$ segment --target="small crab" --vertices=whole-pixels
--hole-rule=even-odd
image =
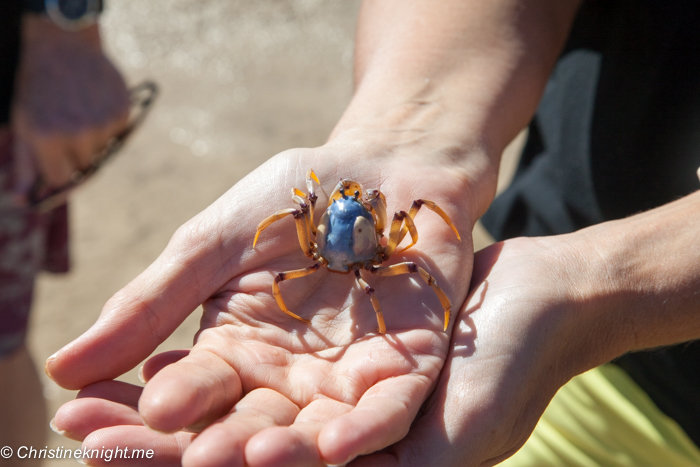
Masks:
[[[276,274],[272,287],[273,295],[280,309],[288,315],[310,325],[310,320],[302,318],[288,309],[283,301],[279,286],[280,282],[309,275],[325,265],[331,272],[345,274],[353,271],[358,283],[368,295],[376,314],[379,333],[384,334],[386,329],[380,304],[374,294],[374,289],[361,277],[360,270],[364,269],[377,276],[391,276],[416,272],[435,292],[444,310],[444,332],[450,321],[451,305],[450,301],[431,275],[413,262],[405,262],[383,267],[378,266],[390,258],[407,233],[411,235],[412,243],[400,251],[409,249],[419,240],[413,219],[423,205],[439,215],[454,232],[461,242],[459,233],[445,212],[432,201],[422,199],[414,200],[409,212],[399,211],[395,213],[390,228],[387,246],[382,246],[380,242],[387,221],[385,196],[378,190],[368,190],[365,198],[361,184],[345,179],[340,181],[330,196],[327,208],[321,218],[318,227],[314,223],[314,210],[317,199],[312,181],[321,184],[311,168],[306,175],[307,194],[296,188],[292,188],[292,199],[300,207],[281,210],[263,220],[258,226],[253,244],[254,249],[261,232],[271,224],[289,215],[295,219],[299,243],[304,254],[317,262],[309,267]]]

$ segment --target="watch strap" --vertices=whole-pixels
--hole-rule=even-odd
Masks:
[[[75,19],[85,14],[90,10],[97,13],[102,12],[104,7],[102,0],[56,0],[54,3],[58,4],[63,15],[71,19]],[[46,14],[47,11],[46,6],[46,0],[23,0],[24,11],[39,14]]]
[[[45,0],[23,0],[23,5],[24,11],[29,12],[40,14],[46,12],[45,4]]]

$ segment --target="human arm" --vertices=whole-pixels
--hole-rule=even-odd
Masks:
[[[446,163],[461,170],[470,192],[465,199],[472,224],[485,212],[494,195],[501,154],[507,145],[527,124],[534,113],[550,72],[561,49],[578,6],[579,1],[547,2],[499,1],[492,2],[464,1],[432,2],[428,1],[404,2],[397,0],[363,2],[358,23],[355,56],[355,93],[352,101],[331,136],[330,140],[374,137],[383,139],[409,153],[414,150],[420,158],[435,158],[435,163]]]
[[[129,109],[129,100],[124,82],[116,69],[106,57],[102,49],[99,28],[97,23],[79,31],[66,31],[37,14],[25,14],[22,23],[22,45],[15,89],[11,124],[16,137],[18,191],[26,193],[39,174],[49,186],[57,187],[68,183],[75,172],[86,168],[94,161],[93,157],[104,147],[108,140],[125,127]]]
[[[495,190],[495,174],[501,149],[530,117],[538,98],[530,96],[531,107],[525,116],[517,102],[512,113],[505,111],[507,96],[540,92],[547,75],[525,79],[531,63],[521,48],[549,49],[547,66],[551,67],[566,33],[539,48],[513,36],[546,30],[548,22],[518,29],[516,24],[523,16],[494,15],[495,29],[506,31],[488,39],[481,22],[463,17],[469,12],[456,3],[441,2],[435,17],[426,22],[425,3],[415,3],[401,22],[426,43],[426,49],[416,49],[410,41],[403,53],[370,59],[371,54],[358,50],[359,68],[367,67],[358,79],[357,95],[327,144],[318,149],[288,151],[276,157],[234,187],[226,196],[180,230],[157,263],[110,301],[93,330],[61,352],[48,365],[49,372],[63,385],[75,387],[118,375],[141,360],[199,303],[206,302],[204,328],[196,344],[200,357],[217,357],[177,374],[190,361],[164,369],[150,380],[140,402],[141,413],[150,426],[167,432],[226,411],[240,396],[234,392],[227,394],[221,388],[235,388],[240,375],[244,394],[261,384],[261,378],[250,373],[256,355],[246,355],[245,365],[231,360],[237,333],[272,324],[283,339],[303,337],[312,332],[282,315],[269,295],[272,271],[304,266],[291,225],[280,222],[265,232],[255,253],[250,248],[256,224],[269,213],[254,208],[264,200],[271,206],[288,207],[290,186],[303,186],[303,174],[312,166],[329,192],[339,177],[351,177],[369,187],[379,187],[387,195],[391,210],[408,208],[413,199],[428,198],[441,205],[455,222],[464,240],[460,246],[442,221],[430,213],[421,213],[416,220],[421,240],[405,258],[432,262],[436,276],[455,306],[465,298],[471,270],[471,247],[468,233]],[[337,437],[343,426],[328,424],[317,437],[325,459],[331,461],[376,449],[401,437],[436,377],[447,347],[444,333],[424,317],[435,317],[432,290],[421,290],[419,295],[404,294],[406,281],[372,286],[389,292],[381,298],[390,332],[407,332],[406,337],[431,335],[431,348],[418,348],[416,362],[432,362],[420,393],[408,394],[405,386],[391,389],[395,399],[408,400],[397,430],[387,431],[385,426],[367,424],[349,432],[364,436],[360,441]],[[353,280],[317,275],[296,281],[299,295],[311,297],[301,301],[320,334],[360,327],[359,341],[374,327],[374,316],[365,295],[352,290]],[[491,48],[513,47],[516,51],[477,54],[464,65],[465,33],[473,34]],[[186,401],[161,396],[174,386],[173,396],[182,396],[184,386],[213,397],[206,406],[194,407]],[[401,30],[383,39],[367,39],[381,50],[398,51]],[[356,355],[344,354],[341,362],[358,361],[375,351],[352,340]],[[278,384],[276,390],[304,408],[310,402]],[[391,24],[408,7],[383,12],[385,22]],[[425,54],[441,53],[438,67],[432,59],[420,66]],[[515,3],[494,4],[491,14],[515,7]],[[338,297],[358,306],[358,312],[350,314]],[[449,28],[440,22],[457,21],[463,29]],[[367,388],[353,381],[352,388],[365,395]],[[232,302],[228,298],[245,298],[251,302]],[[499,121],[509,129],[496,132]],[[540,16],[528,10],[530,22]],[[286,356],[290,348],[274,348]],[[457,92],[461,85],[470,88],[470,92]],[[265,376],[274,381],[274,367]],[[197,440],[203,444],[207,438],[205,431]],[[471,86],[472,79],[488,89]],[[258,356],[272,353],[264,346]],[[295,391],[308,387],[300,381]],[[199,368],[215,369],[205,375]],[[381,346],[382,353],[393,349]],[[380,409],[374,413],[389,416]]]
[[[570,234],[551,237],[514,239],[493,245],[476,254],[471,294],[455,323],[450,354],[437,387],[407,437],[384,452],[359,459],[356,465],[494,465],[512,454],[526,441],[547,405],[558,389],[572,377],[630,351],[652,348],[700,338],[700,266],[697,233],[700,226],[700,191],[670,204],[629,218],[605,223]]]

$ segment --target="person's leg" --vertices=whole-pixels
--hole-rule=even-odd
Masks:
[[[0,127],[0,447],[8,446],[15,452],[10,461],[1,464],[23,466],[40,465],[39,461],[35,462],[27,459],[17,459],[16,451],[21,445],[41,449],[45,447],[47,428],[46,411],[41,382],[25,344],[35,279],[44,261],[46,248],[46,229],[38,214],[15,204],[13,200],[13,159],[11,138],[6,128]]]
[[[33,447],[38,450],[46,446],[47,424],[46,405],[43,395],[42,385],[35,365],[26,347],[23,345],[12,353],[0,359],[0,446],[8,446],[12,448],[15,454],[20,446]],[[3,466],[33,467],[41,465],[41,460],[17,459],[16,454],[11,460],[3,462]]]

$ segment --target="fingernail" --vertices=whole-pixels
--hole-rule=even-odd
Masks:
[[[55,418],[52,418],[49,424],[50,429],[54,432],[62,436],[65,436],[66,431],[65,430],[61,430],[57,427],[55,422]]]
[[[146,384],[147,382],[145,379],[143,372],[144,372],[144,367],[143,365],[138,369],[137,376],[138,378],[141,383]]]
[[[352,455],[351,454],[344,462],[337,464],[324,464],[328,467],[344,467],[348,465],[351,461],[355,459],[356,456]]]
[[[87,465],[87,463],[81,458],[75,458],[76,462],[78,462],[78,463],[83,465]]]
[[[47,377],[48,377],[53,381],[55,380],[54,379],[50,373],[49,366],[52,361],[56,358],[58,352],[57,352],[48,357],[48,358],[45,363],[44,367],[44,371]]]

